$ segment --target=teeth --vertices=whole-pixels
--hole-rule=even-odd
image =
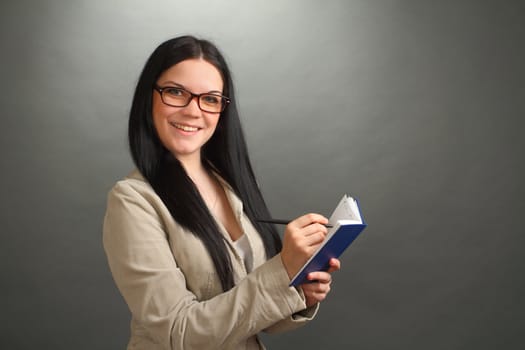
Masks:
[[[193,127],[184,125],[176,124],[171,124],[175,127],[184,131],[190,132],[197,131],[198,129],[197,127]]]

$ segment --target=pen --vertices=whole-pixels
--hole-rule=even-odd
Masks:
[[[269,223],[286,225],[293,220],[277,219],[268,219],[264,218],[266,219],[256,219],[256,221],[265,223]],[[324,226],[328,228],[332,228],[334,226],[329,224],[328,224],[324,225]]]

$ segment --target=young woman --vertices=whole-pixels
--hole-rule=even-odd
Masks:
[[[131,153],[137,169],[115,185],[109,194],[103,232],[103,243],[114,279],[132,314],[129,349],[264,349],[256,334],[262,331],[274,332],[293,329],[312,319],[322,301],[330,290],[331,273],[341,267],[338,259],[332,259],[329,272],[312,272],[309,277],[314,282],[297,287],[289,287],[290,280],[325,237],[327,218],[317,214],[306,214],[287,224],[282,244],[274,226],[257,222],[257,217],[269,217],[269,213],[256,182],[249,158],[237,110],[232,80],[224,58],[212,43],[189,36],[171,39],[160,45],[148,59],[136,87],[129,119],[129,140]]]

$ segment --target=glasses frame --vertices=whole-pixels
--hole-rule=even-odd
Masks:
[[[204,112],[209,113],[218,114],[223,112],[230,103],[232,101],[227,97],[217,93],[208,93],[196,94],[182,87],[178,86],[167,86],[161,87],[155,84],[152,88],[159,93],[162,101],[164,104],[173,107],[185,107],[189,105],[194,98],[197,98],[197,104],[200,110]],[[191,97],[186,104],[182,105],[175,105],[167,103],[164,99],[163,91],[170,88],[174,88],[182,90],[188,93]],[[205,95],[210,95],[221,98],[223,103],[222,103],[220,111],[209,111],[202,108],[200,102],[200,97]]]

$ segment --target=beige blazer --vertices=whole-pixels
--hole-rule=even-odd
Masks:
[[[243,211],[242,203],[227,184],[222,183],[237,219],[248,239],[253,255],[253,271],[248,274],[240,257],[235,250],[229,235],[219,222],[220,231],[227,243],[233,267],[236,286],[227,292],[223,293],[211,259],[205,247],[201,241],[174,221],[167,208],[139,172],[135,172],[116,184],[109,194],[103,229],[103,244],[114,279],[132,314],[131,333],[128,349],[265,349],[256,335],[261,331],[276,332],[294,329],[312,319],[317,311],[319,305],[306,309],[304,296],[300,290],[288,286],[289,278],[278,255],[266,261],[264,246],[258,234]]]

